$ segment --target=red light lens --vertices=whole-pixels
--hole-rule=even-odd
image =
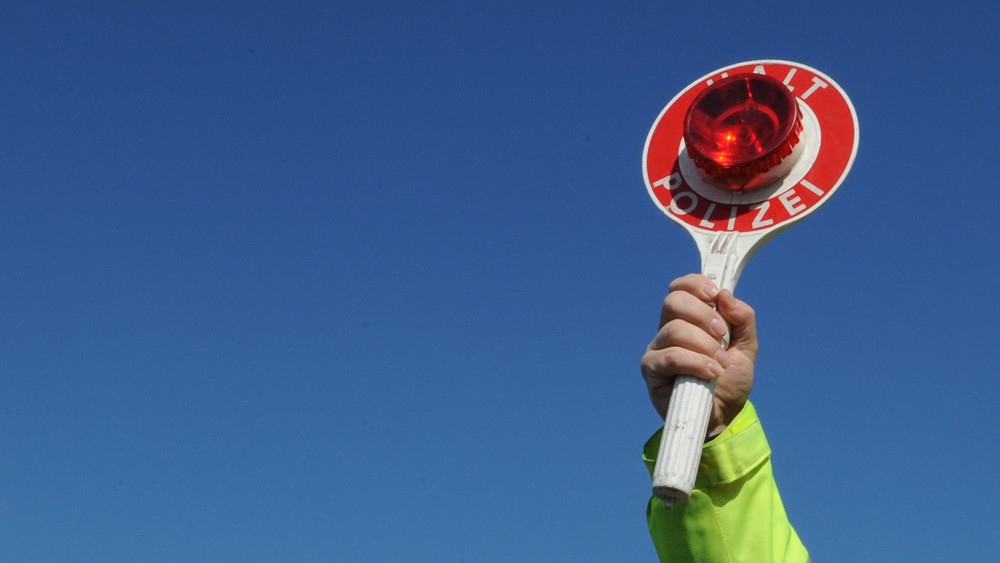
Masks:
[[[748,182],[775,166],[792,153],[792,149],[798,141],[802,125],[797,103],[788,88],[776,79],[761,74],[740,74],[729,77],[709,86],[697,96],[688,111],[685,122],[684,138],[688,153],[702,171],[734,190],[744,189]]]

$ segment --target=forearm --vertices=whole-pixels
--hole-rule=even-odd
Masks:
[[[651,536],[661,561],[804,562],[808,560],[808,554],[788,520],[773,477],[770,458],[770,449],[753,406],[749,402],[724,432],[705,445],[694,490],[688,502],[676,505],[670,510],[665,510],[660,499],[652,498],[647,507],[647,519]],[[651,475],[661,435],[658,431],[646,444],[643,456]]]

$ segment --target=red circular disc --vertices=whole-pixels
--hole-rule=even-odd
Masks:
[[[833,80],[815,69],[798,63],[774,60],[763,60],[741,63],[720,69],[691,84],[670,101],[653,124],[646,141],[643,157],[644,180],[651,198],[668,217],[690,229],[711,232],[725,231],[762,232],[781,229],[806,216],[825,202],[841,184],[853,164],[859,140],[856,113],[847,95]],[[742,74],[762,75],[772,79],[790,92],[800,110],[803,129],[793,151],[802,151],[802,155],[782,177],[764,186],[750,190],[734,191],[709,184],[695,165],[695,151],[709,152],[685,140],[685,122],[688,111],[702,92],[727,78]],[[779,116],[773,123],[783,124]]]

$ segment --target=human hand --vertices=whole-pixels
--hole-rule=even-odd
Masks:
[[[708,436],[714,436],[722,432],[742,409],[748,399],[754,377],[754,364],[758,350],[754,311],[749,305],[737,299],[727,290],[719,291],[711,279],[699,274],[689,274],[673,281],[669,287],[670,292],[664,301],[660,318],[660,328],[642,357],[641,370],[654,406],[663,419],[666,415],[676,375],[688,375],[704,379],[718,379],[708,428]],[[718,341],[726,332],[727,323],[730,328],[730,342],[727,350]]]

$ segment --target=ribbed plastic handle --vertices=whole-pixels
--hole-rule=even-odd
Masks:
[[[674,504],[688,501],[696,478],[713,402],[716,381],[700,379],[692,376],[678,376],[675,380],[662,434],[660,447],[653,474],[653,494],[662,500],[666,508],[671,508]]]
[[[674,504],[688,501],[694,485],[707,432],[716,388],[716,380],[707,380],[679,374],[675,379],[662,434],[653,475],[653,494],[662,500],[666,508],[671,508]],[[737,232],[723,232],[714,235],[703,256],[702,273],[714,282],[721,289],[734,289],[747,255],[737,253],[739,236]],[[731,337],[728,333],[718,340],[723,348],[727,348]]]

